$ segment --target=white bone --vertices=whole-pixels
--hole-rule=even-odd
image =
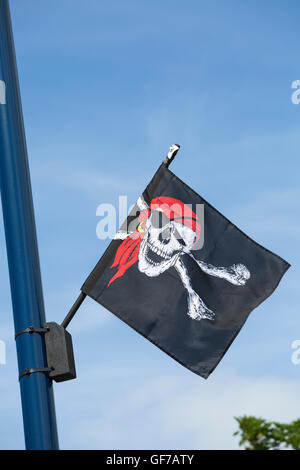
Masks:
[[[138,198],[137,203],[136,203],[138,207],[141,211],[145,209],[148,209],[149,206],[148,205],[145,201],[142,196]]]
[[[224,279],[233,284],[240,286],[245,285],[246,281],[250,278],[250,272],[245,265],[241,264],[234,264],[228,267],[216,267],[212,265],[196,259],[190,251],[186,251],[198,265],[203,272],[210,275]]]
[[[122,231],[120,230],[115,234],[114,239],[117,240],[124,240],[133,232]]]
[[[215,316],[214,312],[210,310],[196,292],[193,290],[187,270],[183,263],[181,257],[178,257],[174,266],[177,271],[188,294],[188,314],[192,319],[196,320],[207,319],[212,320]]]

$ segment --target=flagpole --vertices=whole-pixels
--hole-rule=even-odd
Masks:
[[[69,324],[75,315],[78,310],[85,299],[86,298],[86,294],[82,292],[81,292],[72,306],[65,318],[61,324],[62,327],[66,329]]]
[[[45,317],[33,205],[25,137],[11,23],[8,0],[0,0],[0,181],[11,289],[16,339],[22,407],[26,449],[58,449],[58,440],[52,383],[49,378],[45,350],[44,331]]]

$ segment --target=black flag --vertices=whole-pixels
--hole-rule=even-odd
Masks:
[[[290,265],[281,258],[252,240],[167,168],[180,146],[172,146],[167,157],[154,176],[123,225],[82,287],[82,292],[93,298],[181,364],[205,378],[212,372],[242,327],[251,311],[269,296],[276,288],[283,275]]]

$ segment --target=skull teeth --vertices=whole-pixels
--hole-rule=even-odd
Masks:
[[[152,260],[151,259],[146,256],[148,255],[145,256],[147,261],[152,265],[155,266],[159,266],[161,263],[152,262],[154,261]]]
[[[148,241],[148,248],[150,248],[153,252],[157,254],[163,258],[167,260],[171,259],[171,256],[167,253],[156,246],[152,243]],[[158,262],[157,264],[159,264]]]
[[[153,266],[159,266],[163,263],[170,260],[172,258],[168,255],[167,255],[161,250],[155,246],[151,244],[146,244],[146,249],[144,255],[147,261],[147,262]]]

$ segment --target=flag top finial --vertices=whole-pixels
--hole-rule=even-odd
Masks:
[[[166,157],[164,161],[164,164],[168,167],[170,164],[174,159],[176,155],[180,148],[180,145],[178,144],[172,144],[170,148],[167,156]]]

